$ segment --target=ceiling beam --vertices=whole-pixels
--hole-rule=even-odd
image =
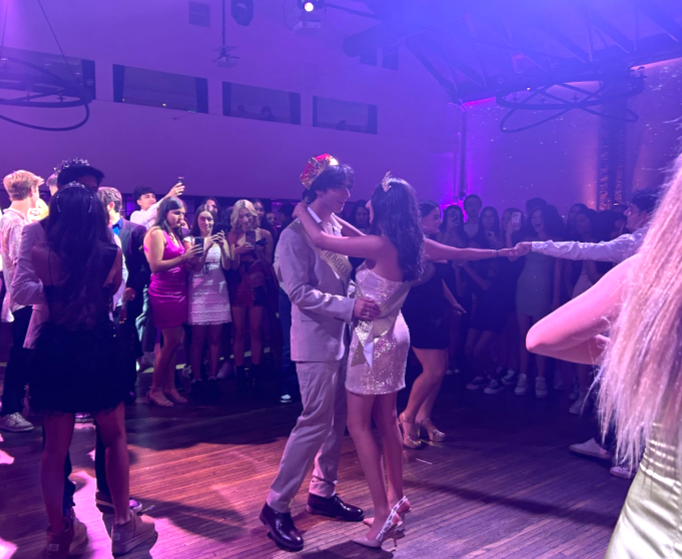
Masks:
[[[560,31],[551,25],[548,24],[544,26],[544,31],[556,42],[561,45],[575,56],[577,59],[586,64],[590,62],[589,54],[578,45]]]
[[[589,18],[594,26],[605,35],[611,39],[614,43],[626,53],[630,54],[635,51],[635,45],[633,41],[629,39],[626,35],[619,30],[598,12],[593,9],[589,9]]]
[[[406,48],[418,59],[425,68],[445,90],[452,102],[459,104],[460,102],[458,90],[455,84],[443,76],[431,61],[422,51],[417,44],[417,42],[414,38],[410,38],[405,43]]]
[[[682,27],[666,12],[649,0],[635,0],[637,8],[662,29],[672,38],[678,42],[682,42]]]
[[[424,33],[418,36],[419,43],[427,48],[445,60],[448,64],[456,69],[476,84],[482,87],[486,87],[486,81],[485,77],[458,57],[454,55],[450,49],[444,48],[432,38],[431,34]]]

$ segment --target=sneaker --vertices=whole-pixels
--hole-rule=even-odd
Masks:
[[[125,524],[114,524],[111,535],[112,541],[112,555],[122,555],[129,552],[137,546],[142,544],[156,535],[154,523],[151,519],[132,514],[130,520]]]
[[[139,363],[141,372],[151,368],[153,368],[155,364],[155,357],[156,357],[154,352],[145,352],[141,359]]]
[[[96,506],[101,513],[113,514],[114,510],[112,500],[110,495],[101,491],[97,491],[95,497],[95,502]],[[129,507],[132,512],[136,514],[140,513],[143,507],[141,503],[133,498],[129,498]]]
[[[519,374],[517,383],[514,391],[515,395],[520,396],[526,396],[528,389],[528,379],[526,374]]]
[[[181,375],[186,378],[192,378],[193,375],[191,366],[187,363],[183,368],[181,372]]]
[[[17,412],[0,417],[0,430],[3,430],[11,432],[27,432],[33,430],[34,426],[22,416],[18,411]]]
[[[616,477],[623,479],[629,480],[634,478],[636,474],[636,470],[634,470],[627,466],[622,464],[618,465],[615,465],[610,468],[610,474]]]
[[[86,526],[78,520],[72,512],[70,517],[65,519],[65,526],[64,530],[57,534],[53,533],[48,529],[47,536],[47,542],[44,553],[44,557],[48,559],[66,559],[77,552],[84,547],[88,540]]]
[[[580,415],[582,412],[587,396],[585,393],[580,393],[573,403],[569,409],[569,413],[573,415]]]
[[[218,379],[224,379],[226,378],[231,374],[232,370],[231,363],[230,365],[229,361],[225,361],[218,371],[217,376]]]
[[[293,403],[293,399],[291,395],[288,394],[284,394],[280,396],[279,402],[282,404],[289,404]]]
[[[517,383],[516,382],[516,371],[512,369],[508,369],[505,375],[501,377],[501,383],[505,386],[512,386]]]
[[[75,423],[82,424],[94,423],[94,419],[92,415],[88,413],[76,413],[75,416]]]
[[[535,383],[535,392],[536,398],[542,399],[547,398],[548,394],[547,380],[543,377],[537,377]]]
[[[584,456],[587,456],[607,461],[612,460],[612,453],[605,449],[593,438],[583,443],[577,443],[569,446],[569,450],[574,453]]]
[[[496,379],[492,379],[487,386],[483,389],[484,394],[491,395],[500,394],[504,389],[504,388],[500,381]]]
[[[472,391],[481,389],[483,387],[487,384],[487,378],[479,375],[473,378],[466,386],[467,390],[472,390]]]

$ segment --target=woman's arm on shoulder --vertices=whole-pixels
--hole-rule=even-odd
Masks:
[[[541,320],[531,328],[526,341],[527,349],[534,353],[573,362],[587,364],[598,364],[609,341],[604,335],[619,312],[633,267],[638,264],[639,258],[635,256],[623,262],[608,273],[594,286]]]

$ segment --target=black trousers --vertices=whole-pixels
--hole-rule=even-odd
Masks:
[[[10,351],[4,379],[4,387],[2,397],[2,408],[1,415],[4,416],[22,411],[26,388],[29,377],[29,365],[31,350],[23,348],[32,313],[32,307],[25,307],[13,313],[14,320],[11,324],[11,330],[13,345]]]

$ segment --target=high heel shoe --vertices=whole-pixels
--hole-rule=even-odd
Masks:
[[[420,432],[422,428],[425,430],[428,437],[430,441],[436,442],[440,442],[444,441],[446,437],[445,433],[441,431],[435,426],[430,418],[427,418],[420,422]]]
[[[178,393],[177,390],[172,390],[164,393],[167,398],[174,404],[187,404],[188,400]]]
[[[148,405],[152,406],[163,407],[171,407],[174,405],[172,401],[168,400],[163,393],[155,395],[150,389],[147,394],[146,398]]]
[[[398,508],[397,513],[400,519],[400,520],[396,526],[396,531],[399,533],[406,533],[406,518],[407,514],[411,512],[411,505],[409,501],[405,497],[403,505]],[[373,517],[363,519],[364,524],[371,527],[373,525],[374,519]]]
[[[403,444],[406,448],[415,449],[419,449],[422,445],[422,441],[418,439],[414,439],[410,436],[409,429],[405,427],[405,423],[414,423],[408,421],[403,411],[398,418],[399,423],[402,433]]]
[[[375,539],[370,539],[365,536],[351,540],[354,542],[365,547],[380,549],[385,540],[389,539],[393,539],[394,543],[394,547],[397,547],[397,539],[396,535],[397,531],[397,527],[400,521],[400,517],[397,512],[408,499],[404,496],[392,509]]]

